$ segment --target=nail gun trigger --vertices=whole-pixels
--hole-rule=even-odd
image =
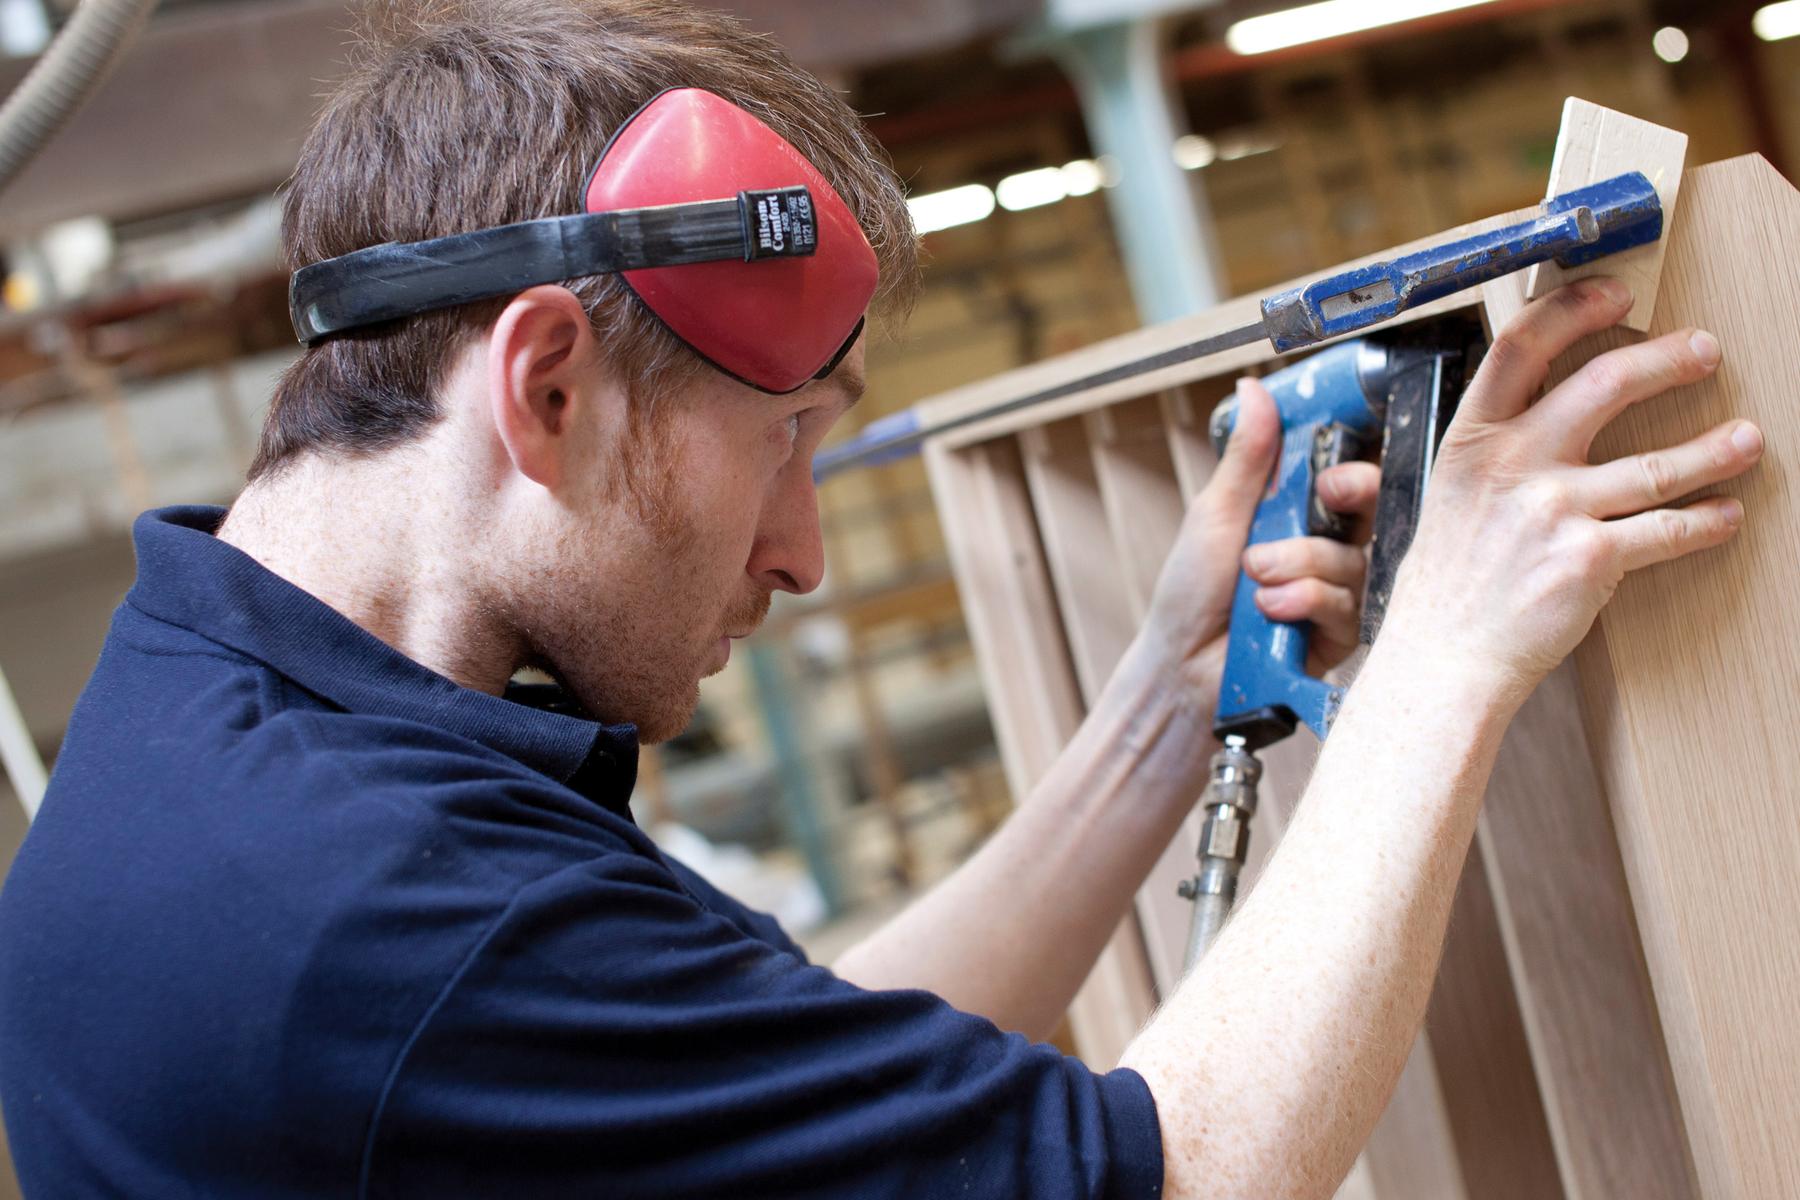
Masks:
[[[1351,519],[1325,507],[1318,492],[1317,480],[1322,471],[1345,462],[1360,460],[1369,448],[1364,438],[1349,426],[1334,423],[1320,426],[1315,434],[1311,457],[1313,485],[1309,499],[1308,530],[1311,535],[1328,537],[1341,541],[1349,541],[1352,535]]]

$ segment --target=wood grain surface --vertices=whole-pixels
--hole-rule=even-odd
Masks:
[[[953,455],[940,445],[927,445],[924,457],[953,569],[963,596],[970,632],[1014,801],[1022,803],[1075,731],[1082,714],[1080,694],[1037,527],[1020,452],[1014,440],[1003,440]],[[1110,1070],[1155,1006],[1155,995],[1141,936],[1133,919],[1116,930],[1070,1007],[1069,1020],[1079,1054],[1095,1070]]]
[[[1698,1192],[1612,821],[1582,726],[1575,668],[1567,663],[1541,684],[1510,728],[1487,793],[1476,847],[1489,882],[1565,1191],[1570,1200],[1694,1200]]]
[[[1733,417],[1755,419],[1768,439],[1765,458],[1750,475],[1714,491],[1739,496],[1748,512],[1743,530],[1729,546],[1628,576],[1577,655],[1590,743],[1610,804],[1702,1193],[1709,1200],[1753,1200],[1800,1196],[1800,735],[1800,507],[1793,456],[1800,429],[1794,394],[1800,375],[1800,195],[1760,157],[1748,156],[1689,171],[1669,243],[1653,334],[1695,325],[1712,330],[1724,348],[1724,363],[1712,379],[1632,408],[1595,442],[1596,461],[1674,444]],[[1553,378],[1638,335],[1611,331],[1579,345],[1557,365]]]

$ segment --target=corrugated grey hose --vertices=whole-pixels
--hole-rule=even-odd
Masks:
[[[0,108],[0,190],[4,190],[64,122],[87,99],[153,10],[157,0],[82,0],[73,15],[34,66]]]

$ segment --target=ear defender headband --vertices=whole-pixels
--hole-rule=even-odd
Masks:
[[[297,337],[310,345],[336,333],[592,274],[616,273],[662,324],[713,367],[766,393],[788,393],[830,373],[856,340],[879,276],[876,258],[859,224],[830,184],[800,152],[756,117],[711,92],[679,87],[656,95],[612,135],[586,187],[584,214],[541,219],[416,242],[379,245],[302,267],[290,281],[290,310]]]

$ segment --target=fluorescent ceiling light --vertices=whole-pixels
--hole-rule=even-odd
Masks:
[[[1177,165],[1185,170],[1194,170],[1201,169],[1211,164],[1217,156],[1217,149],[1210,140],[1202,136],[1194,134],[1186,134],[1176,139],[1172,146],[1172,156]]]
[[[1312,4],[1242,20],[1229,27],[1225,40],[1230,49],[1241,55],[1258,54],[1484,4],[1493,0],[1325,0]]]
[[[980,220],[990,215],[996,205],[993,190],[981,184],[970,184],[937,192],[912,197],[907,201],[917,233],[924,234]]]
[[[1279,143],[1254,130],[1238,132],[1222,137],[1217,146],[1217,158],[1222,161],[1235,161],[1270,152],[1278,148]]]
[[[1103,185],[1103,175],[1099,164],[1091,159],[1071,161],[1060,168],[1067,196],[1083,196],[1091,194]]]
[[[1011,212],[1043,206],[1062,200],[1069,194],[1063,170],[1058,167],[1044,167],[1007,176],[1000,181],[995,190],[995,197],[1001,206]]]
[[[1759,9],[1752,18],[1752,27],[1757,36],[1764,41],[1775,41],[1800,35],[1800,0],[1782,0]]]
[[[50,40],[50,28],[46,14],[46,6],[39,0],[0,0],[0,53],[10,57],[26,57],[40,53]]]

